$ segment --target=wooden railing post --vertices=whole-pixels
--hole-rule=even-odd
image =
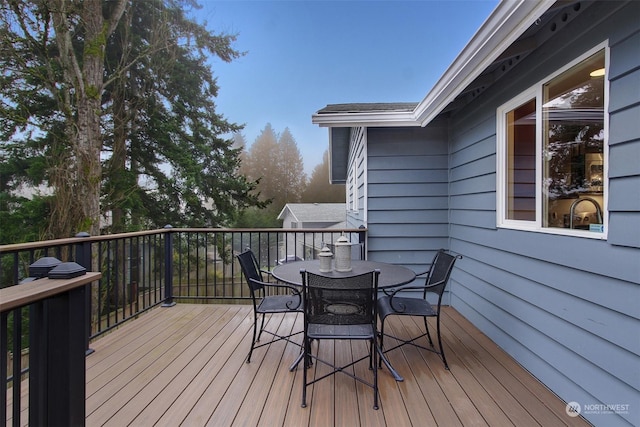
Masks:
[[[173,232],[170,231],[165,234],[165,254],[164,258],[165,266],[165,301],[162,305],[162,307],[170,307],[176,304],[173,299]],[[166,225],[164,228],[168,230],[172,229],[172,225]]]

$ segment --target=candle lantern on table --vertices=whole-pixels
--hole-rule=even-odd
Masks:
[[[320,264],[319,271],[324,273],[332,271],[332,260],[333,254],[327,246],[324,246],[318,255]]]
[[[351,244],[344,235],[337,239],[335,246],[335,269],[340,272],[346,272],[351,271]]]

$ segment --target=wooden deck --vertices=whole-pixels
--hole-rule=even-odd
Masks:
[[[255,350],[251,364],[244,363],[251,339],[252,314],[249,306],[179,304],[170,308],[157,308],[93,343],[94,353],[87,357],[87,392],[86,409],[88,426],[205,426],[374,426],[379,425],[402,426],[456,425],[521,426],[589,425],[581,418],[571,418],[565,414],[565,404],[453,309],[445,308],[443,337],[451,370],[447,372],[437,355],[408,346],[387,354],[395,367],[405,378],[404,382],[395,382],[385,368],[379,372],[380,409],[374,411],[372,390],[343,375],[333,376],[318,383],[308,391],[308,408],[301,408],[301,367],[290,373],[289,366],[299,353],[299,346],[280,342]],[[365,344],[337,342],[335,346],[326,341],[321,343],[320,353],[343,360],[366,353]],[[277,315],[270,318],[268,326],[283,332],[301,328],[302,317]],[[394,316],[387,321],[388,332],[402,336],[419,327],[413,319]],[[355,366],[358,373],[370,377],[368,365],[366,361]],[[322,369],[321,364],[315,364],[312,369]]]

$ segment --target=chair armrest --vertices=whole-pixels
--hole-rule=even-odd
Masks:
[[[420,286],[416,287],[412,286],[400,286],[402,287],[394,288],[382,289],[383,293],[388,296],[392,296],[396,293],[407,289],[413,290],[422,289],[424,288],[424,286]],[[430,268],[429,270],[415,274],[416,277],[421,276],[428,274],[431,270]]]
[[[385,295],[393,297],[397,293],[409,290],[422,290],[426,287],[425,285],[417,286],[413,285],[415,286],[403,286],[391,288],[382,289],[382,291]]]
[[[390,293],[385,292],[389,298],[389,303],[392,309],[397,312],[401,313],[405,311],[406,307],[402,303],[398,303],[394,305],[394,299],[397,294],[403,292],[410,291],[423,290],[429,287],[425,286],[406,286],[397,289],[393,289]]]
[[[266,288],[279,288],[291,290],[291,294],[298,297],[298,304],[291,304],[290,307],[288,303],[286,307],[292,310],[295,310],[301,307],[302,303],[302,297],[300,287],[281,283],[277,283],[259,282]],[[256,281],[253,278],[252,281]]]
[[[413,287],[401,286],[403,287],[386,289],[381,290],[388,296],[391,296],[400,291],[407,289],[415,290],[416,289],[421,289],[424,287]],[[415,274],[416,277],[423,276],[431,272],[431,268],[427,270],[422,272],[416,273]]]
[[[291,285],[283,283],[276,283],[262,282],[258,282],[260,283],[266,287],[275,288],[285,288],[290,290],[295,294],[300,294],[301,292],[300,288],[299,286]]]

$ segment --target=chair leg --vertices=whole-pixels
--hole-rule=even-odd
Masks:
[[[380,337],[379,347],[381,351],[378,359],[378,365],[381,366],[382,360],[382,351],[384,347],[383,348],[384,332],[384,318],[382,318],[381,321],[381,325],[379,337]]]
[[[257,342],[259,342],[261,337],[262,332],[264,328],[265,318],[265,313],[262,313],[262,319],[259,334],[258,332]],[[257,322],[257,319],[256,320]]]
[[[442,343],[441,337],[440,322],[440,314],[438,311],[437,320],[437,335],[440,353],[441,356],[446,370],[449,370],[449,367],[445,357],[444,349]]]
[[[291,366],[290,365],[289,371],[292,372],[296,369],[300,362],[304,360],[305,356],[305,352],[304,352],[303,348],[301,348],[301,352]]]
[[[374,400],[374,404],[373,408],[376,410],[379,409],[378,400],[379,396],[378,395],[378,361],[375,354],[377,346],[377,338],[374,338],[370,344],[370,365],[373,360],[373,368],[372,366],[373,374],[373,378]]]
[[[303,377],[302,388],[303,386],[302,395],[302,399],[301,408],[307,408],[306,399],[307,380],[308,358],[308,354],[310,351],[310,343],[308,339],[304,338],[304,342],[303,344],[304,348],[303,350],[304,354],[303,361]]]
[[[427,319],[426,315],[423,319],[427,336],[431,347],[435,347],[434,346],[432,339],[430,335]]]
[[[255,344],[256,340],[257,328],[258,316],[257,312],[254,311],[254,315],[253,332],[252,340],[250,350],[247,357],[246,362],[246,363],[250,363],[251,358],[252,354]]]

